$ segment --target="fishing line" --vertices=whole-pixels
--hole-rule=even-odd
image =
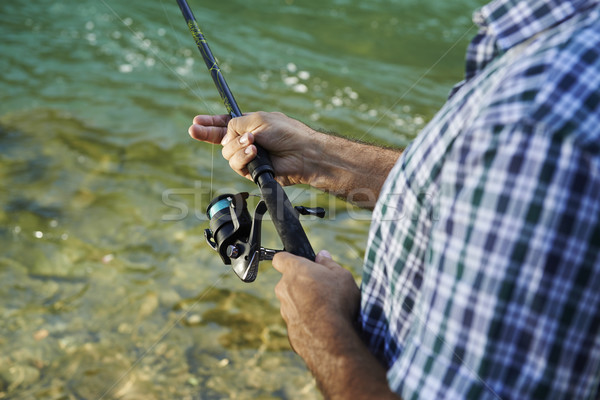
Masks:
[[[132,370],[136,368],[140,363],[181,321],[184,318],[193,310],[195,306],[202,301],[204,297],[222,281],[225,276],[231,273],[231,269],[220,275],[197,300],[193,303],[191,307],[171,324],[166,326],[160,334],[158,339],[142,353],[130,367],[100,395],[99,400],[104,399],[124,378],[130,374]],[[173,69],[160,55],[151,45],[146,46],[168,70],[179,79],[179,80],[189,92],[199,99],[213,114],[214,112],[201,95],[200,95],[184,80],[182,76]],[[143,44],[143,39],[138,32],[134,31],[114,9],[104,0],[99,0],[133,35],[137,39]],[[213,178],[214,164],[214,145],[212,145],[211,156],[211,197],[212,195]],[[161,0],[161,3],[173,30],[175,30],[164,8],[164,4]],[[175,34],[178,44],[179,40]]]
[[[168,64],[152,46],[148,46],[148,48],[157,58],[172,74],[176,76],[179,80],[189,92],[199,99],[212,114],[217,114],[213,109],[199,93],[201,90],[201,85],[200,80],[197,79],[193,81],[198,87],[198,92],[192,88],[184,78]],[[134,31],[132,27],[126,23],[122,17],[104,0],[100,0],[103,5],[131,32],[136,39],[143,43],[143,39],[138,32]],[[210,186],[210,194],[212,199],[213,190],[214,168],[214,143],[211,146],[211,163]],[[170,25],[179,47],[182,47],[179,38],[166,10],[163,0],[161,0],[161,4],[164,13]]]
[[[210,185],[210,199],[214,198],[213,197],[213,186],[214,166],[214,144],[212,144],[211,147],[211,166]]]
[[[213,190],[214,168],[214,150],[215,144],[211,144],[211,159],[210,182],[210,187],[209,191],[211,200],[213,197]],[[177,40],[178,47],[182,48],[182,46],[178,36],[175,32],[177,32],[173,24],[170,19],[166,8],[164,4],[164,0],[161,0],[161,4],[164,13],[167,19],[172,30],[175,34],[176,42]],[[194,80],[199,89],[197,90],[202,91],[201,83],[199,79]],[[211,114],[217,114],[214,110],[204,102],[208,109]]]
[[[263,216],[267,211],[286,251],[313,261],[315,257],[314,251],[299,220],[300,211],[292,205],[283,187],[277,182],[269,153],[258,144],[255,144],[256,155],[246,166],[253,180],[260,190],[262,199],[255,210],[254,222],[247,209],[245,203],[248,193],[226,195],[230,206],[217,209],[215,214],[209,216],[211,228],[204,231],[207,242],[222,258],[225,265],[231,265],[238,276],[245,282],[252,282],[256,277],[259,262],[266,259],[274,251],[260,247],[260,224]],[[232,118],[241,117],[242,113],[196,20],[186,0],[176,0],[191,35],[202,57],[227,110]],[[212,218],[216,215],[228,215],[232,219],[224,220]],[[308,214],[314,211],[303,206],[303,211]],[[211,203],[206,211],[208,216],[212,207],[216,205]],[[237,218],[240,209],[240,217],[244,219],[243,224]]]
[[[176,33],[177,31],[171,21],[166,8],[164,4],[164,0],[159,0],[161,1],[161,5],[163,9],[164,14],[166,17],[173,32],[179,48],[185,48],[185,46],[182,46],[180,39],[179,41],[179,37]],[[199,79],[193,79],[195,75],[192,75],[192,78],[197,86],[198,91],[202,92],[202,88],[201,83]],[[217,113],[205,102],[204,104],[206,105],[209,110],[210,113],[215,114]]]

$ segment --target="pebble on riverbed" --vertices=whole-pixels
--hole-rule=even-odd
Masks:
[[[33,334],[33,338],[37,341],[39,341],[44,339],[49,336],[49,331],[46,329],[40,329]]]

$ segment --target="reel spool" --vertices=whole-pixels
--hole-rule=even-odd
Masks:
[[[220,195],[211,202],[207,208],[210,229],[205,229],[205,237],[210,247],[217,251],[226,265],[232,265],[234,271],[243,282],[251,282],[255,280],[258,270],[258,261],[266,259],[272,259],[275,251],[262,248],[260,245],[262,217],[266,211],[266,206],[262,200],[257,204],[253,220],[249,213],[246,200],[250,194],[245,192],[233,195],[229,194]]]
[[[207,242],[212,249],[218,252],[225,265],[231,265],[237,276],[244,282],[252,282],[256,279],[259,262],[263,260],[271,260],[278,251],[261,247],[261,226],[263,215],[268,211],[265,203],[261,198],[256,207],[252,218],[249,213],[246,200],[250,195],[246,192],[234,194],[224,194],[213,199],[207,208],[206,214],[209,220],[209,229],[205,229],[205,237]],[[321,208],[314,209],[301,206],[294,207],[298,213],[304,215],[314,215],[321,218],[325,215],[325,211]]]

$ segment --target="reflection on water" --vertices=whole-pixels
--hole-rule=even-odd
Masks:
[[[174,2],[155,0],[140,3],[109,0],[40,0],[36,2],[0,2],[0,33],[3,39],[0,61],[0,235],[0,398],[78,399],[253,398],[320,398],[313,381],[301,360],[291,351],[273,290],[279,275],[265,262],[255,283],[243,284],[204,243],[204,208],[216,193],[257,190],[228,169],[218,147],[193,143],[185,131],[195,113],[223,113],[223,107]],[[281,110],[314,126],[389,145],[405,145],[432,116],[454,82],[461,79],[464,47],[474,32],[468,18],[478,1],[464,0],[448,3],[406,0],[374,1],[252,1],[203,2],[189,1],[243,110]],[[326,220],[307,219],[304,225],[315,249],[327,248],[358,277],[371,214],[306,188],[288,188],[294,203],[328,208]],[[267,220],[264,225],[264,246],[277,248],[281,246]]]

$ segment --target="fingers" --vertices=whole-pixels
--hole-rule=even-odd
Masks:
[[[252,131],[253,117],[249,117],[252,113],[242,117],[232,119],[229,115],[198,115],[193,119],[193,123],[188,130],[191,137],[198,140],[223,146],[222,151],[223,157],[228,160],[231,168],[239,174],[250,179],[246,166],[249,162],[255,158],[257,151],[254,141],[254,135],[248,132]],[[230,121],[236,121],[234,124]]]
[[[342,269],[344,268],[340,266],[340,265],[333,260],[331,254],[326,250],[321,250],[316,256],[315,261],[316,263],[321,265],[331,270]]]
[[[222,149],[222,154],[224,158],[228,160],[231,168],[239,174],[243,176],[248,176],[247,165],[256,156],[257,152],[256,146],[254,144],[254,137],[250,132],[245,134],[225,143]]]
[[[233,139],[228,141],[226,136],[221,144],[223,145],[222,154],[225,159],[230,160],[235,154],[240,153],[245,154],[247,148],[251,146],[254,142],[254,135],[250,133],[246,133]]]
[[[326,250],[321,250],[316,256],[315,262],[322,264],[328,263],[330,260],[333,261],[330,253]]]
[[[246,133],[249,132],[253,132],[256,126],[256,123],[254,113],[248,113],[250,114],[245,114],[241,117],[231,119],[228,123],[227,127],[227,131],[221,143],[223,145],[227,144],[234,139],[238,139]]]
[[[197,140],[215,144],[221,143],[227,131],[227,125],[231,117],[228,115],[199,115],[194,118],[193,123],[189,128],[188,131],[191,137]]]
[[[283,274],[293,269],[305,267],[314,267],[310,261],[302,257],[296,256],[290,253],[284,252],[279,252],[274,256],[272,266],[278,271]],[[331,270],[338,269],[344,269],[332,259],[330,253],[326,250],[321,250],[316,257],[315,262]]]
[[[194,124],[189,127],[188,132],[191,137],[197,140],[210,143],[216,144],[220,143],[222,139],[226,132],[226,128],[223,128],[211,126],[206,126]]]
[[[273,267],[282,274],[289,269],[291,264],[293,264],[295,260],[299,258],[298,257],[286,252],[280,252],[276,253],[272,261]]]
[[[322,250],[317,257],[316,263],[300,257],[284,252],[277,253],[273,259],[273,267],[283,274],[275,289],[275,293],[281,304],[281,313],[289,328],[289,324],[302,319],[306,316],[317,310],[323,315],[334,317],[344,316],[348,321],[353,321],[358,311],[360,300],[360,291],[350,271],[342,267],[331,259],[328,252]]]
[[[229,164],[231,168],[239,174],[246,177],[250,178],[250,176],[247,168],[247,164],[255,158],[257,153],[257,149],[254,145],[250,145],[242,151],[239,151],[232,156],[229,160]]]
[[[198,115],[193,119],[193,123],[196,124],[210,126],[215,126],[226,127],[231,119],[230,115],[226,114],[221,115]]]

